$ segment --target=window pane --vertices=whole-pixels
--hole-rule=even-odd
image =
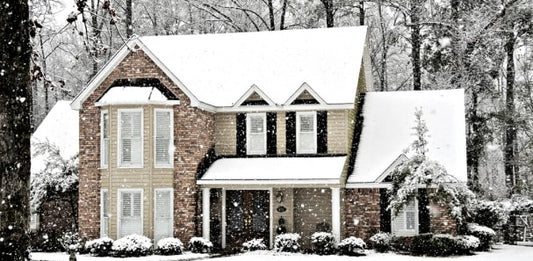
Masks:
[[[248,115],[248,122],[247,129],[248,127],[247,154],[266,154],[266,141],[265,118],[265,113],[260,115]]]
[[[155,138],[155,158],[156,164],[162,164],[167,165],[171,163],[171,156],[172,152],[171,145],[171,134],[172,130],[171,121],[171,115],[170,111],[156,111],[156,115]]]
[[[121,165],[129,166],[136,165],[141,165],[142,161],[142,111],[121,111],[120,114],[120,132],[121,140],[120,138]]]
[[[300,118],[300,132],[314,132],[314,116],[312,115],[301,115]]]
[[[251,118],[251,127],[250,132],[253,133],[263,133],[264,131],[264,118],[260,116],[254,116],[252,117]]]
[[[124,193],[124,191],[121,195],[122,205],[122,217],[128,217],[132,215],[131,212],[132,205],[131,198],[131,193]]]
[[[406,224],[406,229],[410,230],[414,230],[415,228],[415,212],[406,212],[406,221],[405,226]]]

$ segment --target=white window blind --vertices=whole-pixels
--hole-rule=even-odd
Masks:
[[[172,165],[173,150],[172,137],[173,126],[172,125],[172,110],[155,110],[155,146],[154,150],[155,160],[155,165],[158,166],[167,167]]]
[[[400,235],[413,235],[417,234],[418,228],[418,216],[416,204],[416,199],[408,203],[400,213],[395,217],[393,217],[392,225],[393,233]]]
[[[301,113],[297,113],[297,153],[316,153],[316,135],[317,137],[316,130],[316,112],[303,112]]]
[[[142,191],[120,191],[120,222],[119,237],[121,237],[132,234],[137,234],[142,235],[143,230],[142,227]]]
[[[101,217],[100,222],[100,235],[101,237],[105,237],[109,235],[109,204],[108,191],[106,190],[102,190],[101,192],[100,217]]]
[[[120,119],[120,167],[141,167],[142,165],[143,150],[142,139],[142,110],[123,110],[119,111]]]
[[[259,114],[247,114],[247,154],[266,154],[266,114],[263,113]]]
[[[155,193],[155,208],[154,213],[155,217],[154,226],[154,241],[157,242],[161,239],[173,236],[173,202],[172,198],[173,196],[172,189],[156,189],[154,195]]]
[[[100,157],[101,167],[103,168],[107,168],[108,166],[109,154],[109,115],[108,111],[102,111],[101,114],[101,130]]]

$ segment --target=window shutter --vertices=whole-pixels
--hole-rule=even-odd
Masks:
[[[317,114],[317,153],[326,153],[328,152],[327,141],[327,111],[318,111]]]
[[[277,121],[277,114],[274,112],[270,112],[266,114],[267,126],[267,154],[277,154],[277,125],[276,127]]]
[[[387,193],[387,189],[380,189],[380,231],[385,232],[391,232],[391,211],[387,209],[389,202],[389,197]]]
[[[429,202],[427,189],[419,189],[418,192],[419,197],[418,198],[418,209],[419,229],[419,233],[429,233],[430,231],[430,223]]]
[[[142,111],[124,111],[120,112],[121,126],[120,134],[121,136],[121,165],[124,166],[138,165],[142,165]]]
[[[172,200],[172,190],[164,189],[155,189],[155,207],[154,238],[156,242],[163,238],[172,237],[173,235],[173,222],[172,215],[173,211]]]
[[[172,126],[171,112],[167,110],[168,111],[155,111],[155,120],[156,124],[155,129],[155,165],[165,165],[167,166],[171,164],[172,152],[173,151],[171,143],[172,131]]]
[[[120,222],[120,232],[119,237],[121,237],[132,234],[142,234],[142,196],[141,192],[120,192],[121,205]]]
[[[236,116],[236,151],[237,155],[241,156],[246,155],[246,114],[242,113],[238,113]]]
[[[295,154],[296,152],[296,113],[294,112],[286,112],[286,118],[285,116],[286,122],[286,153],[289,154]]]

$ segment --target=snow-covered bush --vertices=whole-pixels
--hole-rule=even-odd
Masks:
[[[61,239],[59,239],[60,243],[65,251],[69,252],[78,252],[81,247],[79,238],[77,232],[67,232],[62,235]]]
[[[322,255],[328,255],[333,254],[336,250],[335,243],[335,239],[332,233],[326,232],[316,232],[311,235],[311,239],[312,251],[317,254]]]
[[[509,212],[500,202],[479,200],[473,205],[473,209],[471,211],[471,218],[473,222],[478,224],[492,228],[495,228],[496,226],[500,226],[506,223],[509,217]]]
[[[89,241],[85,243],[85,250],[90,254],[97,256],[109,256],[111,253],[112,248],[113,244],[113,240],[111,238],[107,237],[102,237],[104,238],[100,238]]]
[[[469,254],[479,246],[479,239],[473,236],[454,236],[447,234],[431,234],[422,234],[414,236],[394,237],[392,241],[393,248],[397,251],[414,255],[443,256]]]
[[[248,241],[242,244],[242,250],[246,252],[250,251],[265,250],[267,249],[267,246],[265,244],[263,238],[257,239],[254,238],[254,239]]]
[[[469,235],[472,235],[476,237],[480,240],[480,244],[477,250],[486,251],[486,250],[490,250],[493,240],[496,234],[495,231],[488,227],[479,225],[474,223],[468,223],[467,226],[467,230]]]
[[[300,246],[299,242],[300,238],[301,238],[299,234],[293,233],[284,233],[286,234],[281,234],[276,236],[275,238],[274,245],[274,250],[278,252],[297,252],[300,250]]]
[[[479,247],[480,243],[480,241],[477,237],[469,235],[461,235],[456,237],[456,243],[458,250],[458,254],[470,254]]]
[[[364,249],[366,248],[366,244],[362,239],[355,237],[352,237],[354,236],[343,239],[338,245],[339,253],[342,255],[354,256],[358,256],[365,255]]]
[[[378,252],[386,252],[390,250],[391,246],[392,235],[389,233],[384,232],[380,232],[376,234],[375,234],[371,237],[370,238],[371,246]]]
[[[188,244],[188,248],[191,252],[196,253],[210,253],[213,247],[213,244],[208,240],[201,237],[192,237],[189,242]]]
[[[116,256],[125,257],[132,257],[143,256],[148,255],[152,253],[152,244],[150,239],[144,236],[140,235],[132,234],[119,239],[113,242],[112,250]]]
[[[179,239],[170,237],[171,238],[164,238],[158,241],[157,244],[157,252],[162,255],[179,255],[183,253],[183,248],[184,248],[183,244]]]

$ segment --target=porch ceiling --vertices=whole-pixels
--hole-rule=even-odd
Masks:
[[[218,185],[225,187],[235,185],[239,186],[244,185],[266,185],[279,186],[324,185],[339,185],[342,171],[346,160],[346,156],[339,156],[337,157],[290,157],[282,158],[278,157],[268,158],[226,158],[215,161],[203,176],[202,178],[197,181],[197,185],[204,185],[209,186]]]

